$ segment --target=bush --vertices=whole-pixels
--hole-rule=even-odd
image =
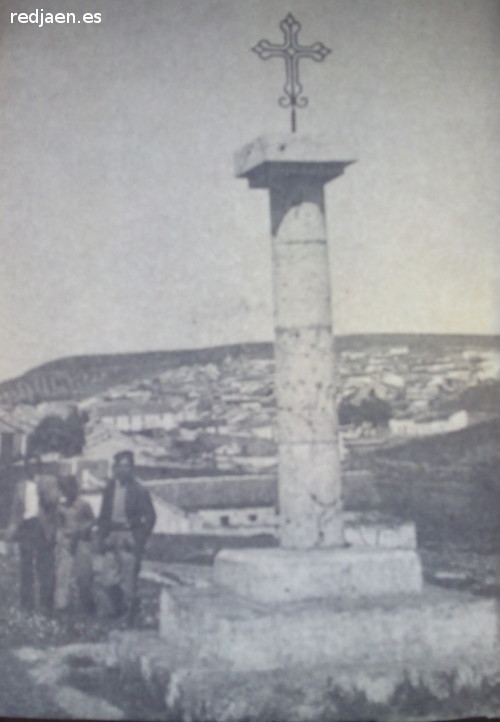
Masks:
[[[40,454],[57,452],[65,457],[69,457],[81,454],[85,443],[85,424],[87,420],[86,414],[81,414],[74,408],[65,420],[57,415],[49,415],[43,418],[28,439],[28,454]]]
[[[386,427],[392,415],[392,410],[390,404],[376,396],[375,391],[371,391],[369,396],[361,401],[359,405],[354,404],[350,399],[343,399],[339,406],[338,412],[339,422],[341,426],[348,425],[353,425],[358,426],[366,422],[370,424],[374,427]]]

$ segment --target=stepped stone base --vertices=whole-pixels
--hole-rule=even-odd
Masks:
[[[214,565],[214,579],[216,583],[242,597],[264,603],[277,603],[310,599],[336,599],[349,600],[391,595],[418,594],[422,591],[422,570],[419,556],[414,549],[389,549],[381,547],[352,547],[346,548],[305,550],[263,549],[223,550],[217,555]]]
[[[420,596],[380,597],[374,602],[366,599],[348,602],[337,600],[310,600],[285,604],[260,604],[242,599],[212,584],[206,588],[162,588],[160,618],[160,635],[172,645],[211,659],[226,660],[235,670],[270,670],[296,664],[303,665],[351,663],[367,665],[388,662],[406,664],[421,662],[430,665],[452,664],[460,658],[496,654],[499,636],[497,601],[427,586]]]
[[[488,708],[486,696],[493,706],[500,701],[500,662],[498,658],[498,614],[496,601],[426,586],[421,594],[352,600],[310,600],[285,603],[263,604],[241,598],[215,585],[202,588],[162,588],[159,631],[168,648],[168,656],[175,661],[176,699],[191,709],[193,717],[225,719],[313,719],[322,717],[355,720],[371,718],[416,720],[416,703],[423,714],[440,719],[466,714],[482,714]]]

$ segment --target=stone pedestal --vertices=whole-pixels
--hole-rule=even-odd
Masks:
[[[417,711],[422,718],[432,719],[483,714],[498,709],[490,697],[500,682],[497,602],[431,588],[402,602],[398,596],[380,597],[376,605],[365,600],[311,600],[292,603],[260,604],[209,585],[204,588],[162,589],[160,609],[160,633],[176,666],[170,665],[173,695],[184,715],[193,719],[285,719],[301,722],[305,719],[373,719],[414,720]]]
[[[390,594],[381,598],[376,606],[366,600],[311,600],[285,604],[258,604],[226,592],[219,587],[210,585],[204,588],[163,588],[160,603],[160,633],[162,638],[194,655],[227,661],[236,669],[243,671],[276,669],[294,665],[311,666],[327,662],[344,665],[399,663],[410,668],[422,664],[451,667],[460,660],[496,654],[498,642],[498,611],[496,601],[426,586],[419,596],[406,599],[404,604]]]
[[[340,466],[335,401],[335,362],[333,344],[329,266],[323,190],[325,183],[341,174],[350,161],[334,161],[330,148],[307,137],[287,136],[259,139],[243,148],[236,156],[236,176],[247,178],[251,187],[269,189],[272,239],[276,374],[277,428],[279,455],[280,540],[283,547],[301,549],[338,546],[343,545]]]
[[[306,550],[266,549],[223,550],[218,554],[214,564],[214,582],[244,598],[265,603],[279,603],[294,602],[307,599],[322,599],[350,601],[396,595],[420,594],[422,590],[422,571],[419,556],[414,549],[391,549],[363,547],[354,548]]]

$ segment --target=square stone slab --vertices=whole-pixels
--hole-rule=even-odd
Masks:
[[[215,583],[242,597],[264,603],[291,602],[309,599],[336,599],[349,600],[391,595],[418,594],[422,591],[422,569],[419,556],[414,549],[396,549],[361,547],[305,550],[275,549],[222,550],[216,557],[213,570]]]
[[[290,134],[286,135],[276,135],[262,136],[247,144],[235,154],[235,176],[248,178],[250,187],[268,188],[273,173],[295,174],[304,177],[311,174],[323,178],[324,183],[342,174],[345,168],[356,161],[350,160],[333,160],[340,157],[348,158],[350,154],[342,152],[337,145],[332,143],[330,139]]]

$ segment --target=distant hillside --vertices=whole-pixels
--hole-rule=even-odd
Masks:
[[[436,334],[389,333],[385,334],[356,334],[336,337],[338,350],[367,350],[375,347],[384,348],[391,346],[408,346],[410,351],[433,353],[439,353],[473,348],[479,350],[500,349],[500,335],[456,334]]]
[[[462,395],[461,402],[461,406],[468,411],[475,412],[480,412],[500,414],[500,382],[493,382],[488,384],[466,389]]]
[[[500,547],[500,527],[498,521],[500,506],[500,419],[496,418],[450,434],[411,440],[403,446],[378,452],[371,456],[370,470],[374,474],[382,508],[386,511],[416,522],[419,546],[434,548],[455,546],[464,549],[499,553]]]
[[[491,464],[494,459],[495,472],[500,489],[500,478],[497,471],[500,458],[500,416],[496,417],[474,424],[464,429],[450,433],[426,437],[409,439],[406,443],[390,448],[384,448],[375,452],[373,456],[377,461],[384,460],[392,464],[406,464],[415,465],[420,473],[429,468],[436,468],[441,467],[455,470],[452,472],[461,474],[468,469]]]
[[[219,364],[228,356],[232,358],[244,357],[250,359],[271,357],[273,351],[271,343],[254,343],[223,346],[204,349],[93,355],[64,358],[53,361],[31,370],[20,377],[0,383],[0,403],[12,404],[21,402],[36,403],[43,401],[68,400],[79,400],[100,393],[113,386],[130,383],[137,379],[151,377],[170,369],[185,365],[214,363]]]
[[[214,363],[219,365],[226,357],[255,359],[260,358],[267,359],[273,356],[273,343],[266,342],[222,346],[200,349],[78,356],[59,359],[33,369],[18,378],[0,383],[0,403],[13,404],[22,402],[33,403],[61,400],[79,400],[100,393],[113,386],[130,383],[137,379],[151,377],[170,369],[185,365]],[[481,349],[500,348],[500,336],[484,336],[415,334],[360,334],[338,337],[336,341],[338,351],[349,350],[370,350],[392,346],[408,346],[410,350],[431,353],[470,347]]]

